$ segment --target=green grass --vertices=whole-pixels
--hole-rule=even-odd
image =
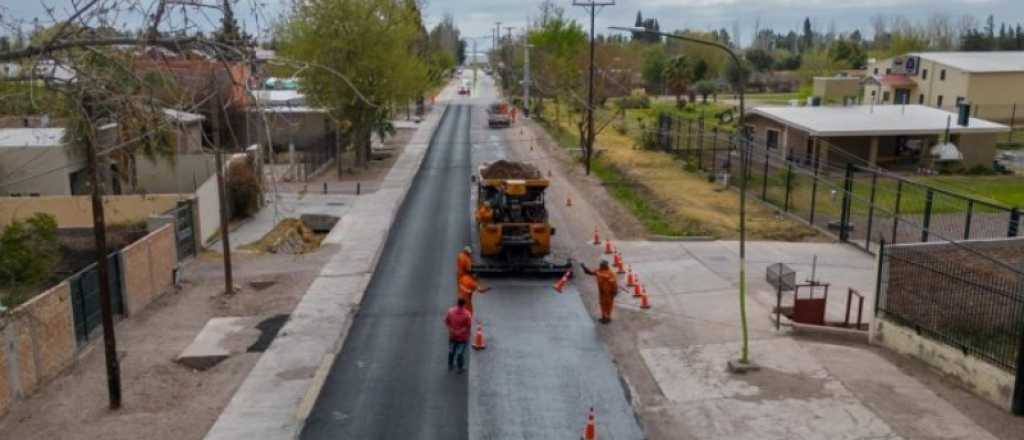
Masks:
[[[1024,206],[1024,176],[933,176],[912,178],[917,182],[1003,206]],[[873,196],[876,213],[894,213],[899,189],[899,213],[904,214],[921,214],[925,212],[927,197],[927,188],[911,184],[903,184],[901,190],[893,179],[879,179]],[[831,186],[819,180],[815,202],[817,212],[834,215],[840,214],[843,175],[832,175],[827,179]],[[794,174],[790,199],[791,210],[808,211],[811,204],[813,182],[810,176]],[[854,179],[854,197],[851,208],[854,214],[867,214],[872,198],[870,177]],[[935,191],[933,196],[932,213],[951,213],[966,212],[968,202]],[[785,196],[785,172],[777,172],[768,176],[768,199],[774,203],[783,204]],[[753,193],[758,197],[762,196],[763,181],[755,169],[750,186]],[[975,203],[975,212],[994,212],[995,210]],[[832,200],[831,192],[834,188],[837,192],[836,200]]]
[[[644,226],[648,232],[658,235],[675,236],[702,235],[701,231],[676,227],[668,218],[666,213],[649,203],[651,197],[642,193],[636,185],[624,185],[620,183],[628,180],[627,176],[619,171],[612,165],[599,159],[592,161],[591,168],[594,175],[605,185],[607,190],[612,197],[628,209]],[[544,121],[540,123],[548,133],[565,149],[577,148],[578,137],[564,129]]]

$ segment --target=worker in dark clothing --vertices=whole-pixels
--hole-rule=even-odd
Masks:
[[[466,308],[466,301],[461,298],[457,300],[457,304],[448,310],[444,321],[448,331],[449,337],[448,370],[451,371],[457,366],[457,370],[458,374],[462,374],[464,370],[464,364],[465,352],[470,336],[472,325],[472,315]]]
[[[599,294],[599,302],[601,315],[600,322],[604,324],[611,322],[611,316],[614,302],[614,298],[617,294],[618,288],[617,281],[617,276],[606,260],[602,260],[597,271],[591,271],[581,262],[581,269],[588,275],[596,277]]]

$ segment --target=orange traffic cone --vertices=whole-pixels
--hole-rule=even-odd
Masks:
[[[643,288],[641,284],[639,283],[635,283],[634,286],[634,292],[633,296],[636,297],[641,297],[643,294]]]
[[[601,243],[597,226],[595,226],[594,229],[593,240],[593,244],[596,245],[600,245]]]
[[[614,248],[613,248],[611,240],[606,240],[605,243],[605,249],[604,253],[607,255],[610,255],[614,253]]]
[[[651,307],[647,293],[644,291],[640,297],[641,299],[640,308],[643,309],[650,309]]]
[[[581,438],[583,440],[596,440],[597,436],[596,431],[596,426],[594,410],[593,408],[590,408],[586,425]]]
[[[567,196],[566,201],[566,205],[567,207],[571,207],[572,205],[572,201],[571,196]]]
[[[626,276],[627,287],[633,287],[636,283],[635,275],[631,268],[631,266],[630,265],[627,271],[627,278]]]
[[[558,293],[562,293],[563,288],[564,288],[568,281],[570,276],[570,272],[567,272],[555,283],[554,288]]]
[[[476,333],[472,344],[472,348],[476,350],[482,350],[486,348],[486,344],[485,339],[482,328],[482,324],[478,320],[478,325]]]

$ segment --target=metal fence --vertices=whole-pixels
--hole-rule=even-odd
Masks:
[[[326,165],[336,159],[338,151],[336,144],[338,140],[335,133],[331,133],[323,137],[322,141],[313,144],[296,150],[297,171],[301,174],[299,180],[305,181],[312,177]]]
[[[779,148],[769,148],[765,139],[754,138],[743,142],[750,150],[750,162],[747,170],[748,188],[752,195],[788,214],[835,235],[841,240],[855,245],[874,254],[882,240],[889,243],[907,243],[1016,237],[1020,233],[1022,216],[1019,209],[920,183],[868,165],[863,159],[844,152],[841,147],[830,145],[831,157],[827,162],[815,157],[805,157],[793,151],[785,157]],[[653,128],[640,131],[641,144],[646,148],[668,152],[687,162],[687,167],[716,176],[729,174],[734,185],[741,181],[737,137],[730,131],[706,124],[701,120],[684,120],[661,115]]]
[[[954,347],[1009,371],[1016,371],[1022,355],[1024,340],[1024,273],[1012,268],[1024,262],[1024,240],[1004,240],[987,242],[937,243],[902,245],[880,245],[879,250],[879,287],[875,313],[913,329],[923,335]],[[993,257],[1007,264],[994,264]]]
[[[91,333],[101,322],[101,305],[99,295],[98,265],[93,263],[69,278],[71,304],[73,315],[75,337],[80,346],[87,343]],[[120,256],[120,252],[113,252],[108,257],[108,264],[109,280],[112,308],[114,314],[118,315],[123,313],[123,277]]]

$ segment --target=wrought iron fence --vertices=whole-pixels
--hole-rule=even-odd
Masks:
[[[875,313],[913,329],[923,335],[954,347],[1009,371],[1016,371],[1024,342],[1024,273],[1014,269],[1024,263],[1024,240],[1009,240],[951,243],[929,243],[894,245],[881,244],[879,248],[879,286]],[[1006,265],[994,263],[993,258],[999,258]]]
[[[1015,237],[1020,233],[1022,216],[1019,209],[920,183],[868,165],[864,159],[847,153],[839,147],[830,144],[831,160],[791,152],[784,156],[780,148],[770,148],[766,139],[754,138],[743,142],[750,150],[750,163],[747,170],[748,187],[752,195],[788,214],[835,235],[841,240],[875,254],[882,239],[890,243],[906,243]],[[646,148],[668,152],[687,162],[687,167],[714,176],[729,174],[734,185],[739,182],[740,167],[737,140],[733,132],[714,126],[708,127],[702,120],[692,121],[661,115],[655,128],[640,131],[641,144]]]

